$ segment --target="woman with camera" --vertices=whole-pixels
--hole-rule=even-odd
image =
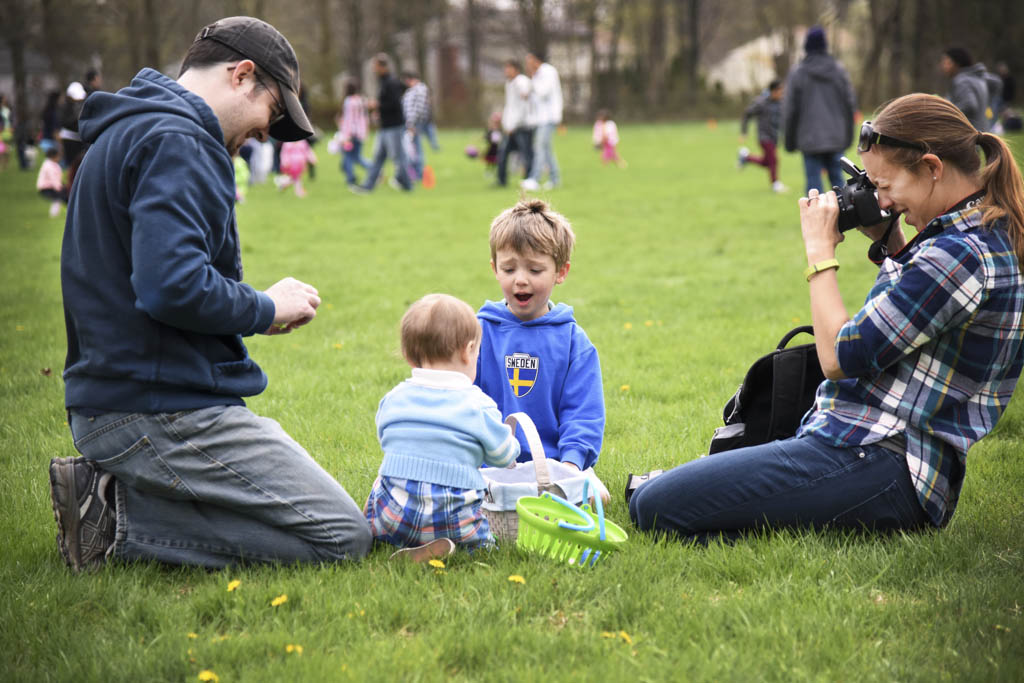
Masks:
[[[843,303],[836,276],[839,208],[835,193],[812,190],[799,203],[816,348],[825,379],[794,438],[723,452],[678,466],[640,486],[630,498],[630,515],[640,529],[661,531],[703,542],[717,537],[732,538],[752,529],[791,527],[904,530],[944,526],[953,515],[964,478],[967,450],[992,430],[1010,400],[1024,363],[1024,276],[1024,182],[1007,145],[998,136],[978,132],[955,106],[938,97],[913,93],[893,101],[861,129],[858,149],[869,180],[877,189],[878,204],[895,215],[889,223],[862,229],[874,242],[870,254],[881,268],[863,307],[850,318]],[[900,216],[918,232],[909,242],[895,226]]]

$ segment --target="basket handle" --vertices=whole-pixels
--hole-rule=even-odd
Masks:
[[[606,535],[605,520],[600,493],[598,492],[592,497],[595,502],[599,528],[599,539],[602,541],[606,540]],[[583,502],[588,501],[588,493],[590,488],[592,488],[590,478],[588,477],[584,480],[583,487]]]
[[[522,429],[530,448],[535,468],[535,473],[539,490],[544,491],[551,488],[551,477],[546,462],[546,458],[543,446],[535,425],[531,418],[524,412],[518,412],[508,415],[505,420],[505,424],[510,425],[514,438],[517,425]]]
[[[563,520],[558,520],[558,526],[563,529],[578,531],[585,533],[592,531],[595,525],[593,519],[582,510],[575,505],[560,496],[547,492],[543,492],[540,497],[550,499],[559,504],[567,508],[580,517],[585,522],[580,525],[572,524]]]

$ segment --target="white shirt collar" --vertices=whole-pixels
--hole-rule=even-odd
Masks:
[[[422,368],[413,368],[411,377],[408,381],[414,384],[437,388],[465,388],[473,385],[468,376],[460,372],[444,370],[438,370]]]

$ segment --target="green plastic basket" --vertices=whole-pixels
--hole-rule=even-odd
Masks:
[[[539,497],[525,496],[519,499],[516,506],[519,522],[517,546],[529,552],[539,553],[557,561],[581,567],[594,565],[600,559],[619,549],[629,536],[618,524],[604,519],[603,508],[599,494],[594,497],[597,513],[587,504],[578,507],[558,496],[545,492]],[[584,485],[584,499],[587,500],[587,481]]]

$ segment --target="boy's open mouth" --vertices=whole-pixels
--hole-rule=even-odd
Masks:
[[[513,296],[520,302],[523,303],[527,302],[531,299],[533,295],[528,293],[518,293]]]

